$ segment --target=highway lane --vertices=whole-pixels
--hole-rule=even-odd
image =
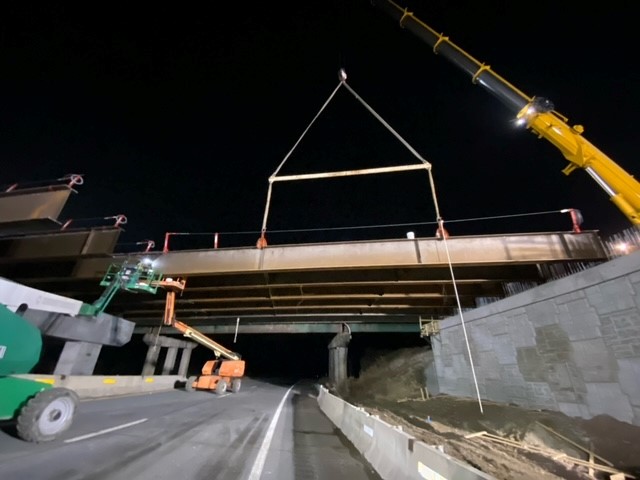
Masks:
[[[38,444],[26,443],[4,432],[0,432],[0,476],[1,480],[26,479],[42,480],[103,479],[249,479],[376,479],[380,478],[360,455],[320,411],[315,398],[316,392],[311,383],[286,384],[245,379],[241,391],[220,396],[207,392],[174,391],[81,402],[74,422],[69,431],[53,442]]]

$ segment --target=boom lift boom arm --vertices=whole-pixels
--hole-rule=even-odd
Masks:
[[[228,388],[236,394],[240,389],[245,369],[245,363],[238,354],[227,349],[195,329],[175,319],[175,304],[176,294],[184,291],[186,280],[167,278],[153,282],[153,286],[164,288],[167,292],[163,322],[166,326],[172,326],[184,335],[211,350],[215,353],[216,359],[207,361],[201,370],[202,374],[197,377],[191,377],[186,381],[185,389],[190,391],[194,389],[214,391],[219,394],[226,392]],[[225,360],[219,360],[220,355]]]
[[[186,337],[190,338],[214,352],[217,358],[221,356],[229,360],[240,360],[241,356],[219,344],[192,327],[175,319],[175,299],[177,292],[182,292],[185,287],[186,281],[182,279],[175,280],[168,278],[152,282],[154,287],[163,287],[167,291],[167,295],[163,320],[163,324],[174,327]]]
[[[238,354],[227,349],[195,329],[175,319],[171,325],[179,331],[186,337],[191,339],[215,352],[216,357],[222,356],[227,359],[232,360],[239,360],[242,358]]]
[[[401,7],[391,0],[376,0],[376,4],[399,22],[402,27],[410,31],[431,46],[435,54],[441,55],[471,76],[473,83],[484,87],[515,113],[518,122],[524,124],[541,138],[545,138],[560,150],[569,163],[563,170],[564,174],[568,175],[578,168],[584,169],[609,196],[611,200],[633,225],[640,225],[640,183],[632,176],[582,136],[584,129],[581,125],[568,126],[566,118],[554,111],[553,105],[549,100],[539,97],[529,97],[493,71],[491,67],[480,62],[449,40],[449,38],[437,32],[417,18],[412,13]]]

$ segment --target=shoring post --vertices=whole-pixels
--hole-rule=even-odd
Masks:
[[[572,231],[575,233],[581,233],[582,231],[580,226],[583,221],[583,217],[579,209],[570,208],[561,210],[561,213],[569,213],[571,218],[572,224]]]
[[[169,251],[169,239],[172,234],[173,236],[173,232],[166,232],[165,235],[163,250],[163,253],[168,253]]]
[[[259,249],[263,249],[267,246],[267,242],[265,234],[266,234],[266,229],[262,229],[260,238],[258,240],[255,246]]]

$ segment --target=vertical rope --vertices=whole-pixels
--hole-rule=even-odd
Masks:
[[[157,330],[154,342],[154,348],[157,348],[160,334],[163,324],[163,320],[162,322],[161,320],[160,325]]]
[[[447,237],[444,228],[444,222],[440,213],[432,170],[429,168],[428,173],[437,217],[438,227],[443,233],[441,237],[444,245],[450,274],[452,279],[452,283],[459,313],[469,360],[473,380],[476,392],[480,412],[483,413],[483,407],[472,354],[461,304],[449,249],[448,250]]]
[[[266,231],[267,220],[269,211],[272,192],[272,188],[273,184],[272,180],[270,178],[268,189],[266,202],[265,207],[261,232],[261,235],[264,235]]]

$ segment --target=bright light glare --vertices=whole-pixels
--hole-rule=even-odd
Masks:
[[[523,111],[519,114],[519,118],[517,118],[516,123],[515,121],[516,126],[522,126],[526,124],[527,120],[536,114],[536,110],[534,106],[530,104],[525,107]]]
[[[628,243],[624,242],[620,242],[614,245],[614,249],[621,253],[623,253],[625,254],[629,252],[630,247]]]
[[[142,264],[147,266],[151,266],[153,264],[153,260],[149,258],[143,258],[141,261]]]

